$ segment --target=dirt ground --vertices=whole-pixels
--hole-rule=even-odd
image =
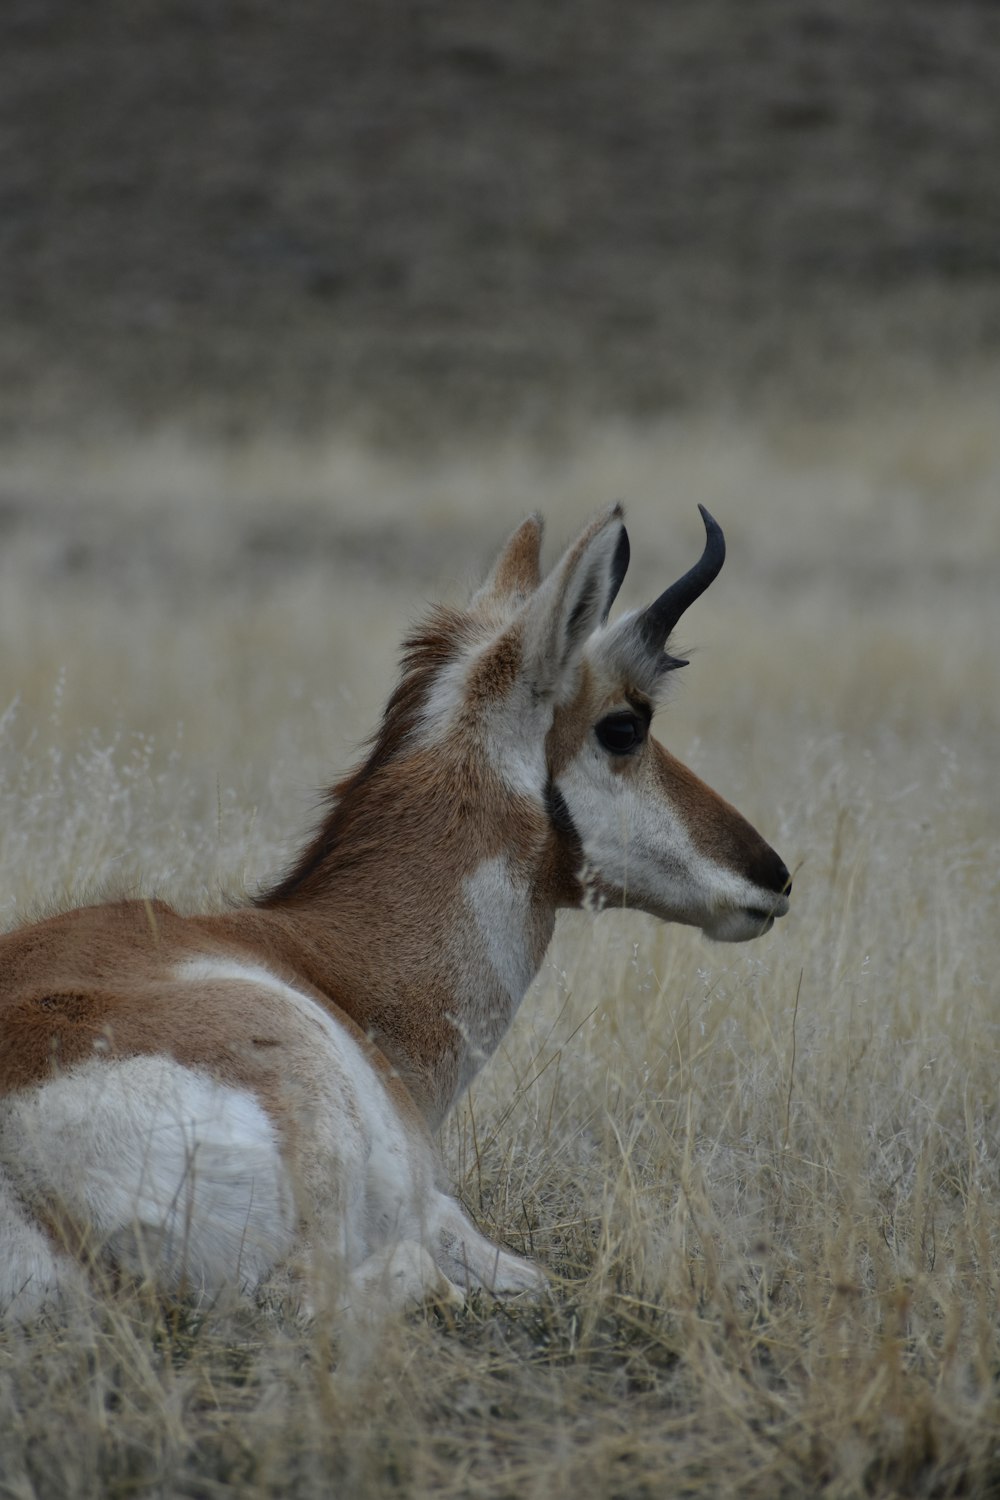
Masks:
[[[388,446],[465,431],[551,433],[569,412],[649,418],[698,402],[779,400],[812,409],[919,388],[929,371],[973,366],[1000,353],[1000,9],[981,0],[874,0],[669,0],[582,0],[573,6],[365,0],[365,4],[248,0],[5,0],[0,22],[0,438],[170,425],[239,441],[264,426],[301,433],[350,426]]]

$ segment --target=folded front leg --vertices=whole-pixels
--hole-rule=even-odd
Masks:
[[[526,1292],[540,1294],[548,1284],[542,1269],[529,1261],[504,1250],[479,1232],[456,1201],[444,1194],[439,1194],[435,1206],[437,1212],[432,1222],[429,1249],[438,1267],[450,1281],[469,1290],[483,1289],[497,1296],[510,1296]]]
[[[461,1307],[465,1301],[463,1293],[421,1245],[414,1240],[401,1240],[384,1246],[370,1256],[350,1273],[340,1309],[341,1313],[370,1318],[411,1310],[429,1302]]]

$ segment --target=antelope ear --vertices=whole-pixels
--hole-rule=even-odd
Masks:
[[[623,521],[623,507],[618,502],[597,518],[568,550],[523,609],[523,661],[534,691],[542,696],[567,697],[575,686],[580,655],[587,639],[606,618],[623,578],[628,561],[629,545]]]
[[[473,608],[480,605],[507,602],[518,605],[538,588],[540,581],[540,552],[543,524],[539,515],[530,515],[512,534],[498,556],[487,578],[473,596],[471,603]]]

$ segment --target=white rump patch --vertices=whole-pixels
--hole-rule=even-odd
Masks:
[[[120,1061],[90,1060],[32,1091],[15,1094],[5,1102],[2,1119],[4,1154],[11,1180],[27,1210],[33,1203],[56,1224],[61,1217],[93,1234],[93,1249],[106,1246],[117,1262],[172,1286],[215,1293],[228,1286],[252,1287],[288,1252],[294,1225],[293,1204],[274,1127],[256,1097],[161,1056],[141,1056]],[[18,1296],[21,1271],[9,1272],[6,1262],[0,1271],[0,1302]]]
[[[268,989],[288,1005],[299,1025],[305,1022],[312,1078],[308,1141],[299,1136],[298,1184],[305,1188],[310,1208],[320,1217],[329,1214],[327,1249],[341,1255],[348,1270],[364,1261],[374,1248],[395,1237],[420,1239],[427,1198],[434,1181],[434,1155],[430,1136],[402,1118],[380,1074],[352,1033],[323,1005],[259,965],[215,958],[188,961],[176,971],[185,981],[226,982]]]

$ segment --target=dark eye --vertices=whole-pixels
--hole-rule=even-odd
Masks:
[[[599,742],[606,750],[617,755],[627,754],[641,744],[646,734],[646,726],[640,718],[630,713],[620,713],[607,716],[596,725],[595,732]]]

